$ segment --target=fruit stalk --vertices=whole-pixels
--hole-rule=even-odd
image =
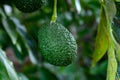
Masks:
[[[56,22],[57,18],[57,0],[54,0],[54,4],[53,13],[51,20],[51,22]]]

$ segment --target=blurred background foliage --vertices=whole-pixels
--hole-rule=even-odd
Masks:
[[[57,22],[61,23],[62,24],[73,34],[76,39],[78,46],[78,54],[77,58],[75,62],[66,67],[60,67],[52,65],[48,63],[43,60],[39,50],[38,48],[38,44],[37,33],[40,27],[40,25],[51,20],[51,18],[53,7],[53,0],[46,0],[46,4],[39,10],[35,12],[31,13],[23,13],[16,9],[14,5],[8,0],[8,2],[6,1],[3,5],[2,0],[0,0],[0,47],[5,51],[8,58],[13,62],[16,72],[21,76],[22,80],[105,80],[106,76],[107,63],[106,54],[104,57],[94,68],[91,68],[91,64],[92,56],[94,48],[95,37],[96,35],[97,25],[99,20],[100,10],[100,4],[98,0],[58,0],[58,6],[57,4],[58,14]]]

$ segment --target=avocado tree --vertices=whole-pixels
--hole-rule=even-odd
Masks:
[[[119,73],[120,51],[120,0],[63,0],[0,0],[0,80],[119,80]]]

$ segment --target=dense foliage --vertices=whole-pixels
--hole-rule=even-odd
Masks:
[[[0,58],[0,80],[15,80],[19,80],[20,77],[21,79],[22,80],[105,80],[106,78],[108,61],[107,60],[108,57],[105,54],[103,57],[96,65],[94,68],[91,68],[92,58],[92,56],[94,52],[94,48],[95,38],[97,34],[97,28],[100,17],[100,9],[101,5],[99,1],[100,0],[56,0],[58,1],[57,8],[57,17],[58,15],[57,22],[58,22],[65,26],[74,36],[76,40],[78,48],[76,60],[71,64],[65,67],[60,67],[52,65],[46,62],[43,58],[40,51],[39,52],[38,39],[38,31],[43,23],[50,22],[53,11],[53,8],[54,0],[47,0],[41,8],[37,8],[38,10],[34,12],[30,13],[24,13],[20,11],[15,6],[10,0],[6,1],[7,0],[0,0],[0,51],[0,55],[3,55]],[[15,71],[13,68],[11,61],[15,67]],[[4,55],[4,51],[6,53],[7,57]],[[14,72],[12,73],[6,74],[8,73],[6,72]],[[7,76],[11,78],[7,79],[6,75]],[[14,77],[16,75],[16,74],[19,76]],[[11,75],[15,78],[10,77]],[[21,0],[17,0],[15,1],[19,1]],[[16,6],[18,6],[17,3]],[[2,74],[3,77],[1,77]]]

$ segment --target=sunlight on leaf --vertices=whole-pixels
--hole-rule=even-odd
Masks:
[[[1,48],[0,51],[0,60],[4,66],[7,72],[6,76],[7,78],[7,73],[9,78],[5,80],[20,80],[20,79],[17,75],[14,69],[12,62],[8,60],[6,56],[4,50],[3,52]]]

